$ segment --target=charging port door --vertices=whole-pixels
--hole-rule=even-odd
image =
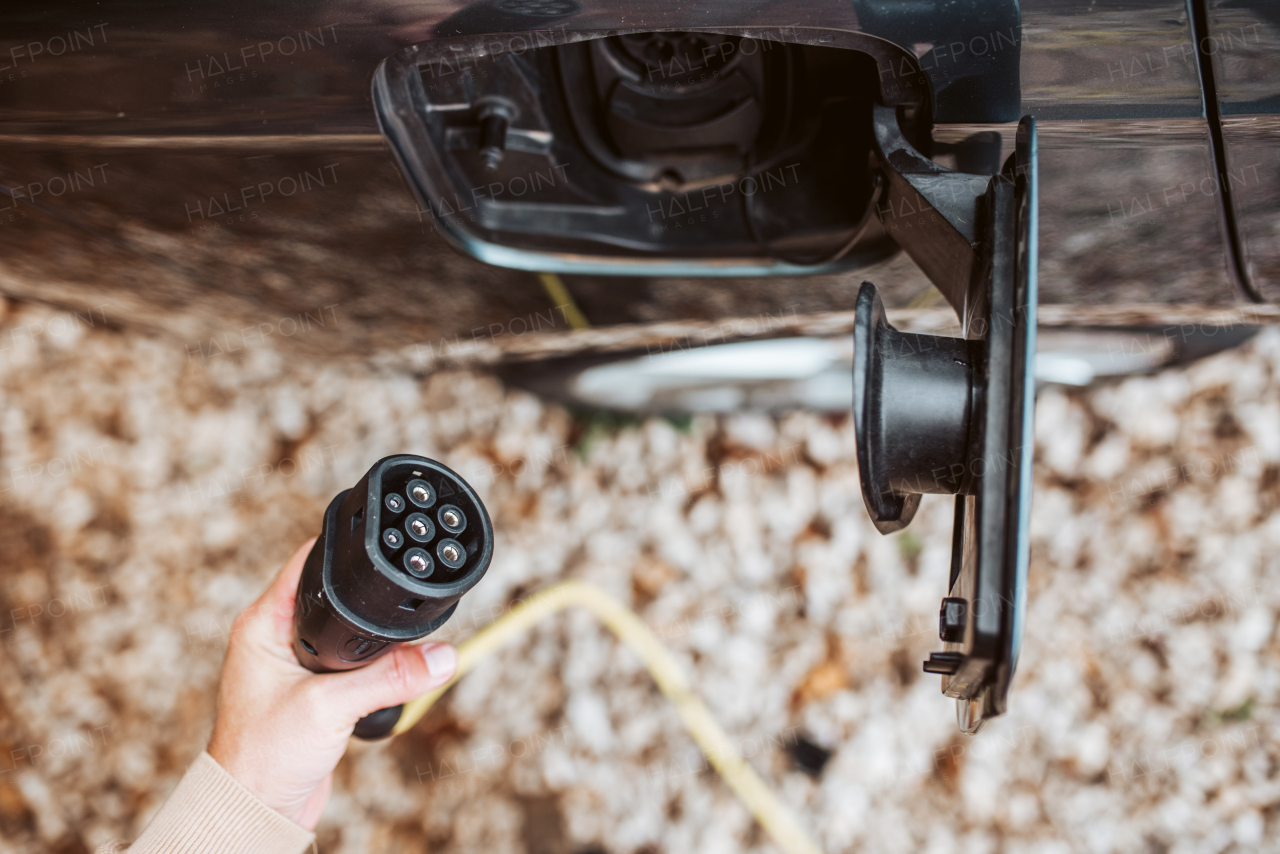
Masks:
[[[854,409],[863,497],[874,524],[883,534],[901,530],[910,522],[924,493],[956,495],[950,586],[940,608],[939,633],[943,648],[924,662],[924,670],[942,675],[942,692],[957,699],[960,728],[973,733],[988,719],[1004,712],[1010,683],[1016,669],[1023,625],[1027,576],[1037,291],[1037,176],[1035,123],[1029,116],[1019,123],[1015,150],[996,177],[949,171],[920,154],[902,135],[894,107],[875,108],[876,152],[888,185],[879,214],[887,230],[939,288],[961,318],[963,338],[903,333],[888,324],[875,285],[864,282],[858,297],[855,334]]]

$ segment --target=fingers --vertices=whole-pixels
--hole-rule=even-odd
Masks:
[[[405,644],[367,667],[344,673],[327,674],[317,677],[325,683],[320,699],[331,714],[337,715],[344,725],[351,724],[373,711],[407,702],[444,684],[452,678],[457,668],[457,651],[451,644],[429,643],[420,645]]]
[[[244,628],[251,632],[258,632],[265,638],[288,640],[299,578],[312,547],[318,538],[313,537],[301,545],[286,562],[275,578],[263,593],[241,616]]]
[[[300,546],[287,561],[271,584],[257,602],[269,607],[282,603],[287,603],[289,612],[291,613],[298,582],[307,557],[318,537],[312,537]]]

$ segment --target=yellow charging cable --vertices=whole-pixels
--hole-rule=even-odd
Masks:
[[[590,324],[561,278],[556,273],[545,272],[537,274],[546,292],[557,308],[561,310],[570,328],[574,330],[580,330],[590,328]]]
[[[633,611],[629,610],[596,586],[578,581],[564,581],[532,596],[458,646],[460,662],[453,681],[405,705],[393,736],[412,728],[450,686],[489,655],[538,622],[570,606],[581,606],[592,612],[624,643],[637,653],[660,689],[674,705],[681,719],[711,765],[750,810],[758,822],[787,854],[821,854],[821,850],[742,756],[689,685],[676,662]]]

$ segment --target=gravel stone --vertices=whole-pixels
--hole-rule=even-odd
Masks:
[[[208,738],[227,630],[297,544],[317,531],[325,504],[383,455],[407,450],[443,460],[475,485],[492,513],[498,543],[492,568],[440,636],[459,641],[535,590],[564,578],[591,580],[627,604],[654,630],[753,766],[828,852],[1279,851],[1280,687],[1280,332],[1266,331],[1245,347],[1186,367],[1082,390],[1044,389],[1039,400],[1027,638],[1008,713],[974,739],[956,733],[953,707],[919,663],[937,644],[937,610],[948,572],[952,502],[928,495],[907,532],[880,537],[862,509],[851,421],[811,415],[708,417],[601,427],[473,371],[420,375],[378,363],[302,359],[265,347],[196,362],[168,338],[96,327],[33,342],[11,334],[24,323],[50,324],[57,311],[8,303],[0,326],[0,493],[5,535],[0,586],[0,851],[79,850],[139,832]],[[635,656],[585,613],[567,612],[538,627],[469,674],[410,734],[386,743],[352,745],[318,834],[322,852],[760,852],[777,850],[706,762]],[[785,749],[800,734],[834,753],[817,778],[800,771]]]

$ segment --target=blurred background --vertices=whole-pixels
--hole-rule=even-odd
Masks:
[[[0,21],[0,472],[0,854],[84,854],[107,840],[136,838],[207,742],[230,623],[320,523],[324,506],[386,454],[410,452],[444,461],[478,489],[498,537],[492,567],[439,635],[458,643],[556,581],[588,580],[631,609],[669,651],[737,749],[823,852],[1280,852],[1280,638],[1280,120],[1280,18],[1265,0],[814,0],[648,4],[641,22],[624,0],[521,0],[271,3],[10,4]],[[873,281],[899,330],[958,335],[955,311],[908,254],[932,248],[879,193],[891,157],[880,151],[873,102],[942,167],[989,177],[1012,153],[1019,117],[1034,116],[1039,136],[1039,385],[1025,641],[1007,712],[974,738],[958,733],[954,705],[920,663],[934,649],[952,549],[952,500],[928,495],[909,529],[881,537],[863,505],[851,417],[854,303],[861,282]],[[781,851],[705,759],[636,655],[584,611],[551,617],[470,672],[406,735],[349,748],[317,836],[323,853],[640,854]],[[784,185],[694,217],[673,203],[769,161]],[[635,69],[683,51],[700,56],[697,78]],[[1020,220],[961,260],[978,263],[1027,235]],[[543,34],[526,56],[474,34]],[[537,205],[517,192],[534,174],[550,176]]]
[[[207,741],[228,627],[300,542],[317,532],[324,504],[383,455],[404,450],[444,460],[476,486],[492,514],[498,541],[494,565],[442,634],[459,641],[532,592],[563,578],[589,579],[635,610],[673,654],[741,752],[825,851],[1267,851],[1277,837],[1277,611],[1280,607],[1280,335],[1269,329],[1242,347],[1181,367],[1080,389],[1049,385],[1039,393],[1026,645],[1007,713],[974,738],[957,734],[953,705],[919,663],[936,642],[938,599],[947,581],[951,502],[929,495],[908,531],[884,538],[873,530],[860,500],[852,424],[846,416],[797,413],[625,418],[565,410],[476,370],[423,371],[362,361],[316,360],[273,340],[202,358],[182,336],[120,325],[109,302],[71,312],[8,300],[0,326],[4,519],[0,689],[0,851],[80,852],[139,832]],[[321,851],[633,852],[778,850],[706,762],[636,657],[584,611],[553,617],[465,677],[409,735],[349,750],[318,833]],[[354,321],[340,301],[308,336],[314,349]]]

